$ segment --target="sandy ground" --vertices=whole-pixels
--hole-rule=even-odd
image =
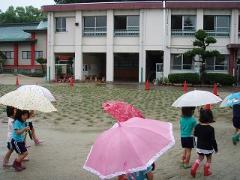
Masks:
[[[0,180],[9,180],[13,179],[24,180],[89,180],[99,179],[96,176],[82,169],[84,163],[91,146],[94,142],[96,136],[106,129],[110,128],[115,121],[103,112],[101,108],[101,103],[107,100],[123,100],[133,104],[143,112],[147,118],[158,119],[172,122],[174,126],[174,131],[176,142],[175,146],[157,161],[157,168],[154,172],[155,180],[162,180],[168,179],[175,180],[185,180],[192,179],[188,171],[180,168],[180,163],[182,149],[181,148],[179,138],[179,126],[177,120],[180,114],[179,109],[172,108],[171,104],[178,96],[182,94],[181,88],[165,87],[155,88],[148,92],[144,91],[143,87],[128,85],[127,87],[123,86],[108,85],[78,84],[72,92],[67,85],[46,85],[53,93],[57,100],[54,104],[57,108],[59,112],[47,114],[38,113],[34,121],[36,127],[40,138],[44,140],[43,144],[39,146],[35,146],[32,141],[27,141],[31,146],[29,149],[30,161],[25,163],[28,169],[20,173],[16,173],[12,168],[8,169],[4,169],[0,166]],[[233,180],[240,180],[240,154],[239,156],[240,144],[234,147],[231,141],[231,135],[233,132],[231,121],[231,111],[227,109],[222,109],[215,106],[214,113],[217,122],[212,125],[215,127],[217,141],[219,145],[219,153],[213,156],[213,161],[212,165],[213,175],[207,178],[203,178],[203,166],[199,170],[196,179]],[[6,138],[7,132],[6,115],[4,111],[4,107],[0,105],[0,163],[2,163],[2,157],[6,150]],[[15,85],[0,85],[0,96],[7,92],[15,89]],[[220,89],[220,96],[224,97],[229,93],[236,90],[230,89],[224,89]],[[195,161],[196,155],[195,150],[193,150],[191,162]],[[17,155],[15,153],[11,160]]]
[[[15,178],[22,180],[67,180],[65,179],[74,180],[80,179],[83,180],[98,179],[97,177],[82,169],[82,167],[89,151],[91,145],[94,141],[95,137],[101,132],[97,131],[80,131],[62,128],[53,128],[45,127],[44,122],[43,121],[37,124],[38,133],[45,142],[42,145],[36,146],[30,141],[31,147],[29,148],[30,158],[30,162],[25,163],[28,169],[20,173],[16,173],[12,168],[8,169],[0,169],[0,179],[9,180]],[[202,177],[203,170],[202,166],[200,169],[196,179],[209,179],[238,180],[240,176],[239,168],[240,164],[240,160],[239,151],[240,145],[234,146],[232,144],[230,138],[232,131],[231,124],[225,120],[214,124],[216,131],[217,138],[219,146],[219,153],[215,155],[214,154],[212,167],[214,175],[208,178]],[[157,168],[154,174],[156,180],[167,179],[177,180],[180,179],[192,179],[189,174],[189,170],[180,169],[179,160],[181,156],[181,150],[179,142],[178,127],[177,123],[174,123],[174,129],[176,141],[176,145],[168,152],[161,157],[157,162]],[[6,148],[4,148],[6,132],[6,124],[1,124],[0,129],[1,157]],[[195,149],[193,150],[192,162],[196,157]]]

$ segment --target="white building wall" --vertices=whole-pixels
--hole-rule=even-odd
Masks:
[[[52,58],[54,53],[75,53],[75,79],[82,79],[82,57],[82,53],[95,53],[99,52],[106,53],[106,80],[111,83],[114,79],[114,53],[139,53],[139,81],[145,81],[146,57],[146,50],[153,50],[164,51],[164,76],[168,76],[171,71],[171,54],[176,53],[183,53],[192,48],[193,46],[194,36],[185,37],[183,36],[171,36],[171,15],[196,15],[196,29],[203,29],[203,15],[227,15],[231,16],[231,33],[230,37],[216,37],[217,43],[209,47],[220,51],[223,54],[229,54],[226,45],[232,43],[239,43],[240,41],[238,37],[238,20],[239,10],[207,10],[199,9],[189,10],[151,9],[153,10],[146,9],[144,10],[133,10],[135,11],[127,10],[90,11],[59,13],[49,13],[49,32],[48,36],[53,39],[47,41],[50,48],[48,56]],[[114,37],[114,15],[140,15],[140,33],[139,37]],[[103,37],[82,37],[82,16],[98,16],[101,15],[107,15],[107,35]],[[67,17],[67,32],[59,33],[55,33],[55,17]],[[75,22],[79,22],[79,26],[75,26]],[[52,62],[48,64],[51,65]]]

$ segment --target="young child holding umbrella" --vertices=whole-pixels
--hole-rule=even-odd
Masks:
[[[232,137],[233,144],[236,145],[237,143],[238,141],[239,143],[240,133],[240,104],[235,104],[237,105],[233,105],[233,120],[232,118],[234,128],[236,129],[234,135]]]

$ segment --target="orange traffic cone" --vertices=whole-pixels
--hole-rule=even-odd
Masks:
[[[150,85],[148,79],[145,84],[145,90],[150,90]]]
[[[187,85],[187,81],[185,79],[183,86],[183,92],[186,93],[187,93],[187,89],[188,89]]]
[[[20,86],[19,85],[19,82],[18,75],[16,77],[16,87]]]
[[[218,96],[218,92],[217,85],[218,84],[214,83],[213,88],[213,95],[214,93],[217,97]]]

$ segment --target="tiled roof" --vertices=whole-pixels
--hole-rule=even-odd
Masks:
[[[25,24],[27,23],[18,24],[20,23],[12,24],[8,24],[0,25],[0,42],[17,42],[32,41],[31,36],[31,34],[25,31],[32,30],[30,31],[45,30],[48,28],[46,27],[47,23],[46,22],[42,22],[40,23],[31,23]]]

